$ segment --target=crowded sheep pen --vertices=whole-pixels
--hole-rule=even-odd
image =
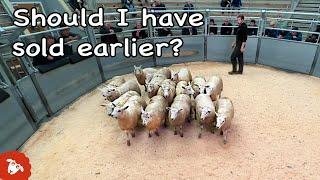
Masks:
[[[245,73],[241,76],[231,76],[226,73],[230,68],[229,64],[205,62],[196,62],[173,65],[167,68],[159,68],[143,71],[143,67],[132,67],[132,73],[118,77],[118,82],[111,84],[109,80],[103,85],[82,97],[40,128],[25,145],[22,150],[30,159],[33,166],[32,179],[67,179],[71,177],[81,177],[85,179],[150,179],[156,176],[160,176],[164,179],[196,179],[201,178],[256,179],[260,177],[267,177],[273,179],[305,178],[311,177],[315,179],[319,178],[319,170],[320,154],[318,150],[320,143],[317,139],[320,135],[319,129],[320,87],[319,78],[293,73],[289,73],[262,66],[246,66]],[[176,84],[184,80],[187,82],[182,87],[181,98],[172,91]],[[164,73],[163,82],[151,84],[158,75],[159,71],[165,72],[171,71],[169,80],[169,73]],[[219,90],[210,92],[209,81],[213,77],[219,77],[217,81],[211,80],[220,85],[213,87]],[[213,117],[206,122],[200,138],[201,120],[205,117]],[[126,116],[118,113],[129,110],[135,116],[126,120]],[[120,90],[129,83],[133,83],[129,89]],[[228,135],[226,140],[220,135],[221,128],[224,135]],[[122,97],[122,102],[117,101],[117,97]],[[177,123],[173,118],[181,118]],[[137,74],[146,72],[146,76]],[[110,105],[108,98],[114,103]],[[167,127],[163,124],[167,119]],[[131,93],[125,95],[131,89]],[[234,118],[233,113],[232,104],[234,108]],[[109,94],[114,91],[120,92]],[[161,89],[157,91],[152,88]],[[77,171],[68,171],[72,169]]]

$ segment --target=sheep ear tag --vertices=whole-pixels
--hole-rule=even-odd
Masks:
[[[31,165],[28,157],[24,154],[20,152],[16,151],[11,151],[0,154],[0,179],[7,180],[7,179],[14,180],[28,180],[31,174]]]

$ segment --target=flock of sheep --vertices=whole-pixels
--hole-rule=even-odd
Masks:
[[[156,69],[152,68],[144,68],[134,66],[134,73],[137,80],[134,79],[126,81],[123,77],[117,76],[108,81],[105,87],[101,88],[102,96],[109,101],[101,106],[105,106],[108,115],[118,119],[120,128],[127,134],[127,145],[130,146],[130,135],[135,138],[135,129],[139,124],[145,126],[148,130],[149,138],[153,133],[159,137],[159,129],[163,124],[164,127],[171,126],[174,130],[174,135],[177,135],[177,128],[179,128],[179,134],[183,138],[183,126],[187,120],[189,122],[195,118],[199,125],[199,132],[198,137],[200,138],[205,125],[211,128],[213,134],[215,129],[220,129],[220,135],[224,135],[224,143],[227,143],[227,135],[230,129],[231,121],[234,115],[234,108],[231,100],[225,97],[221,98],[221,93],[223,89],[223,80],[218,76],[212,76],[207,80],[203,77],[198,76],[193,78],[189,70],[184,68],[177,72],[172,71],[167,68]],[[148,105],[141,95],[140,85],[144,85],[144,89],[147,93],[150,100]]]

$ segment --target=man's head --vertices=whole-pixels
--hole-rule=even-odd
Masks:
[[[244,15],[241,14],[237,16],[237,21],[238,25],[241,25],[244,21]]]
[[[55,43],[55,40],[53,36],[49,35],[45,37],[47,42],[47,45],[50,46]]]
[[[160,0],[155,0],[155,5],[160,5],[161,4]]]
[[[215,23],[214,19],[211,19],[210,21],[210,25],[214,25]]]
[[[141,23],[139,21],[136,25],[136,29],[141,29],[142,27]]]
[[[256,26],[256,22],[253,18],[250,22],[250,26]]]
[[[224,22],[225,25],[229,24],[230,20],[229,22],[229,19],[225,19]]]

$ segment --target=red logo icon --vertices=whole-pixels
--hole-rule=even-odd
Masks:
[[[28,180],[31,174],[31,166],[29,160],[24,154],[17,151],[11,151],[1,154],[0,155],[0,180]]]

